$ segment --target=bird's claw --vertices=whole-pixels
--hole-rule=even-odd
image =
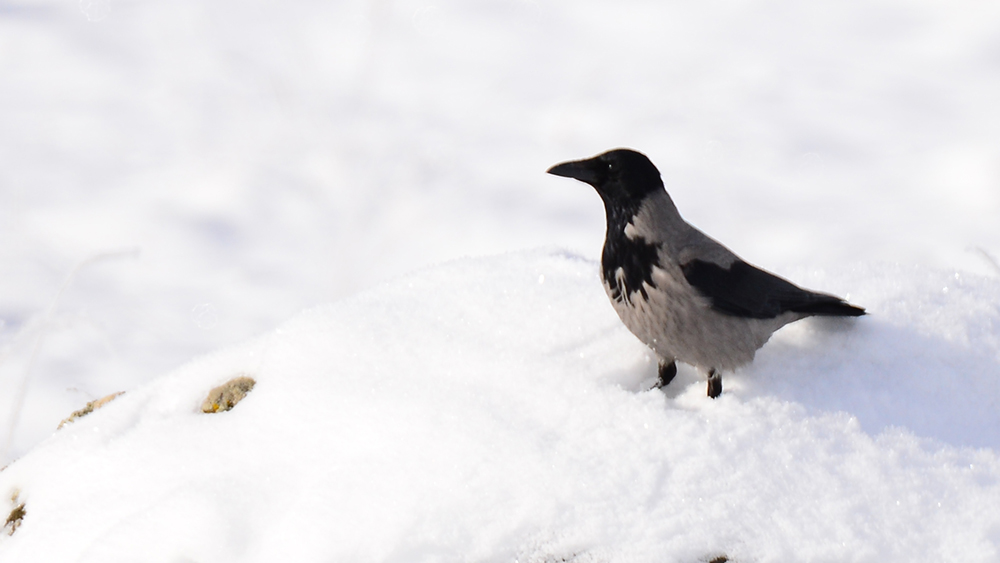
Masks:
[[[709,372],[707,388],[707,396],[714,399],[722,395],[722,382],[721,375],[717,370],[713,369]]]
[[[672,360],[670,361],[662,360],[658,366],[658,380],[654,387],[655,388],[661,388],[666,386],[673,380],[677,373],[677,369],[676,362]]]

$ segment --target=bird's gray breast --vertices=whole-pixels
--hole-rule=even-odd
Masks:
[[[635,291],[627,296],[616,294],[613,282],[605,281],[605,289],[617,314],[628,329],[662,358],[680,361],[707,369],[731,370],[752,361],[756,352],[777,328],[795,319],[784,315],[774,319],[749,319],[720,314],[713,310],[709,299],[699,294],[686,284],[680,271],[656,267],[652,273],[652,283],[644,283],[642,291]]]
[[[725,267],[736,258],[733,254],[683,221],[664,192],[664,202],[653,198],[617,233],[609,232],[602,258],[602,277],[606,291],[618,315],[631,332],[663,358],[674,359],[706,368],[731,369],[752,361],[756,351],[766,342],[773,331],[793,319],[785,318],[763,320],[739,318],[721,314],[713,310],[711,300],[699,292],[687,282],[679,263],[687,256],[697,254]]]

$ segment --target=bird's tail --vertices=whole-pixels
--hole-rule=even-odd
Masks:
[[[817,316],[839,316],[858,317],[866,314],[866,309],[852,305],[841,299],[834,296],[816,293],[810,293],[808,298],[795,303],[786,304],[786,310]]]

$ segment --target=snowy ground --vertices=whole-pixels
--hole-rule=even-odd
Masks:
[[[497,319],[497,349],[531,345],[535,356],[495,363],[510,382],[470,368],[479,395],[507,384],[496,404],[462,403],[457,391],[442,398],[355,405],[379,421],[391,412],[429,432],[443,432],[476,452],[418,441],[431,458],[371,456],[424,468],[455,461],[468,497],[443,495],[441,518],[404,511],[444,481],[401,496],[397,523],[352,545],[367,558],[392,559],[364,546],[397,544],[399,558],[412,560],[426,537],[482,559],[589,552],[622,560],[647,557],[706,557],[714,549],[766,560],[812,553],[817,560],[901,560],[946,548],[971,560],[990,561],[1000,528],[983,506],[996,506],[998,277],[1000,197],[1000,7],[977,2],[599,2],[374,0],[367,2],[0,0],[0,465],[24,456],[83,403],[125,388],[131,392],[0,474],[2,482],[40,503],[0,553],[61,524],[41,518],[52,478],[77,485],[61,502],[89,502],[105,489],[41,470],[97,415],[120,421],[106,430],[127,450],[132,420],[157,440],[178,440],[200,423],[187,404],[219,378],[211,358],[231,368],[298,311],[345,298],[381,282],[446,260],[546,246],[596,260],[604,230],[600,201],[589,187],[545,176],[548,165],[623,145],[645,151],[659,167],[682,214],[749,260],[817,289],[845,294],[874,313],[855,325],[811,323],[783,331],[745,372],[728,377],[724,400],[705,404],[689,371],[666,399],[638,391],[651,369],[634,342],[614,324],[590,263],[531,254],[508,259],[529,271],[578,268],[587,275],[567,291],[564,316]],[[357,319],[358,330],[447,341],[445,332],[413,330],[427,314],[416,305],[450,297],[470,307],[500,286],[485,282],[443,294],[372,294],[300,318],[302,365],[313,366],[344,351],[310,349],[329,326],[356,322],[339,313],[367,300],[396,303],[409,331],[390,333],[392,317]],[[260,371],[261,388],[223,420],[269,420],[292,387],[277,390],[291,363]],[[480,419],[502,408],[528,420],[542,404],[589,431],[523,435]],[[604,326],[584,365],[562,364],[546,322]],[[159,496],[182,512],[193,503],[216,511],[187,478],[212,481],[184,456],[191,473],[159,474],[154,488],[176,486],[187,497]],[[477,481],[471,464],[485,457],[506,468],[518,458],[552,498],[535,495],[489,469]],[[480,349],[438,343],[413,362],[483,365]],[[754,505],[770,498],[812,498],[822,526],[785,503],[772,530]],[[231,550],[251,549],[261,522],[240,525],[217,511],[204,522],[229,529]],[[514,497],[511,517],[490,528],[462,508]],[[324,468],[254,468],[258,478],[319,483]],[[302,373],[288,385],[321,387],[306,400],[335,400],[342,384]],[[155,436],[142,400],[176,402],[161,419],[179,433]],[[494,271],[501,258],[452,266],[468,279],[519,274]],[[469,433],[449,434],[414,408],[469,420]],[[92,468],[120,460],[87,441],[78,451]],[[609,465],[617,458],[652,488],[633,491]],[[383,448],[416,438],[381,432],[350,434]],[[476,428],[504,443],[492,459],[475,445]],[[730,511],[743,516],[717,535],[700,525]],[[451,380],[419,368],[413,385],[433,390]],[[677,509],[694,487],[705,487],[706,509]],[[594,515],[616,486],[622,498],[605,521]],[[186,361],[260,335],[265,337],[174,371]],[[310,460],[337,449],[316,430]],[[825,535],[868,550],[840,552],[813,537]],[[581,479],[558,488],[545,463]],[[644,412],[656,439],[628,428]],[[709,469],[735,496],[691,473]],[[569,459],[541,453],[546,439],[561,445]],[[390,474],[387,486],[372,498],[390,498],[402,485]],[[348,517],[328,506],[313,525]],[[307,438],[303,419],[279,430]],[[573,493],[607,471],[590,496]],[[561,425],[539,413],[539,434]],[[909,547],[889,545],[904,525]],[[904,517],[888,512],[896,500],[911,508]],[[266,486],[272,504],[294,502]],[[770,474],[752,478],[736,459]],[[81,543],[99,537],[93,530],[74,535]],[[425,558],[454,554],[430,546]],[[263,520],[255,497],[246,512]],[[818,496],[801,488],[812,475]],[[503,314],[529,310],[530,298]],[[320,545],[307,559],[334,552]],[[944,512],[932,511],[936,491]]]
[[[308,311],[255,340],[199,359],[68,425],[0,474],[0,491],[15,491],[27,514],[12,537],[0,537],[0,559],[7,561],[544,561],[697,562],[724,555],[735,561],[995,561],[1000,555],[1000,458],[994,450],[959,447],[970,442],[1000,444],[1000,338],[987,327],[1000,325],[1000,281],[984,279],[948,280],[911,270],[908,284],[898,285],[900,270],[868,268],[806,277],[832,291],[854,287],[873,314],[859,320],[803,321],[780,332],[756,364],[726,379],[727,391],[718,401],[706,398],[704,380],[685,369],[664,393],[645,390],[655,378],[655,362],[615,317],[595,276],[595,263],[567,253],[537,251],[454,262],[382,285],[355,297]],[[229,413],[203,414],[198,408],[210,389],[240,373],[258,380],[255,389]],[[939,298],[942,280],[951,290]]]

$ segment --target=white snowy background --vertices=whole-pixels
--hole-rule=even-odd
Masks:
[[[1000,6],[983,2],[589,1],[81,1],[0,0],[0,460],[0,477],[0,521],[20,501],[28,512],[13,536],[0,535],[0,561],[563,561],[706,561],[723,554],[736,561],[995,561],[1000,559],[1000,54]],[[845,295],[872,313],[856,322],[806,321],[780,331],[751,366],[725,378],[726,395],[710,402],[698,374],[685,368],[666,393],[644,391],[655,371],[647,352],[618,322],[596,280],[604,211],[592,188],[543,174],[547,166],[622,145],[651,156],[683,216],[747,259],[809,287]],[[232,413],[197,414],[207,390],[243,371],[259,385]],[[54,434],[58,422],[85,403],[121,389],[126,395]]]

